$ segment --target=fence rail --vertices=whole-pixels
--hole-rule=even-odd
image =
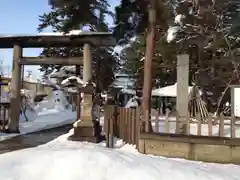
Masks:
[[[190,116],[189,116],[180,121],[178,117],[171,117],[169,116],[170,112],[167,112],[165,116],[159,116],[159,114],[157,114],[151,118],[152,126],[153,126],[153,130],[158,133],[166,133],[191,135],[206,136],[213,136],[226,137],[237,138],[236,133],[236,129],[239,128],[240,130],[240,123],[239,119],[224,116],[223,114],[220,114],[220,116],[214,116],[213,114],[209,113],[206,121],[202,120],[199,114],[196,114],[196,118],[190,118]]]

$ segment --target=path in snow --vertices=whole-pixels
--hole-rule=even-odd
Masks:
[[[31,147],[35,147],[39,145],[44,144],[50,141],[51,141],[59,136],[64,134],[68,132],[72,127],[72,125],[64,125],[66,126],[58,127],[53,129],[38,131],[40,132],[35,132],[28,134],[22,135],[5,140],[0,142],[0,154],[13,151],[27,148]]]

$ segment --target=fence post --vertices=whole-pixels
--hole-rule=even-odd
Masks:
[[[110,145],[110,141],[109,143],[110,138],[109,140],[110,132],[110,119],[108,116],[105,122],[106,122],[106,145],[109,149]]]
[[[108,105],[104,105],[104,128],[103,128],[105,133],[107,133],[108,129],[107,127],[108,125],[108,119],[107,121],[108,117]]]
[[[159,114],[160,116],[159,111],[157,111],[155,117],[155,132],[158,133],[159,133]]]
[[[109,124],[110,127],[108,128],[110,129],[109,132],[109,147],[112,148],[114,147],[114,119],[115,121],[114,116],[113,114],[109,119],[110,123]]]
[[[164,133],[169,133],[169,116],[170,112],[168,108],[166,111],[166,113],[164,123]],[[176,118],[176,120],[177,120],[177,119]]]
[[[180,121],[179,123],[180,120],[178,111],[176,111],[176,126],[175,133],[178,134],[180,133]]]
[[[129,143],[130,144],[131,137],[130,139],[131,131],[131,109],[129,108],[127,109],[128,111],[127,118],[128,116],[127,121],[127,143]]]
[[[140,124],[140,109],[139,106],[136,110],[136,126],[135,129],[136,127],[135,133],[136,131],[135,137],[136,135],[136,147],[139,151],[139,147],[140,133],[140,127],[141,129]]]
[[[132,133],[133,139],[133,143],[135,146],[137,141],[136,136],[136,129],[137,121],[136,123],[137,119],[137,107],[134,111],[133,117],[134,115],[133,120],[133,124],[132,131],[133,129]]]
[[[220,114],[219,127],[219,135],[220,137],[224,137],[224,117],[222,113]]]
[[[133,108],[131,115],[131,144],[135,145],[135,136],[134,138],[135,132],[135,117],[136,113],[135,115],[136,110],[134,109]]]
[[[202,126],[200,113],[198,112],[196,113],[197,121],[197,135],[200,136],[201,136],[201,126]]]
[[[208,115],[208,136],[212,136],[212,115],[210,112]]]
[[[190,133],[190,112],[188,112],[188,114],[186,118],[187,118],[186,121],[186,133],[185,131],[186,135],[190,135],[191,131]]]

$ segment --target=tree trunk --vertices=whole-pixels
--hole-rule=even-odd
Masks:
[[[143,116],[145,123],[145,132],[152,132],[151,119],[151,100],[152,80],[152,61],[155,45],[156,42],[155,41],[156,29],[155,31],[156,25],[156,0],[150,0],[149,9],[149,18],[147,36],[147,43],[145,56],[144,67],[144,76],[143,95],[142,103],[143,111]]]

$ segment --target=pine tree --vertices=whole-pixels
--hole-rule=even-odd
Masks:
[[[209,1],[201,0],[199,1],[161,1],[162,3],[158,8],[158,20],[156,28],[157,32],[155,55],[153,69],[153,76],[160,85],[166,85],[168,80],[170,84],[176,79],[176,54],[181,53],[188,53],[190,56],[190,83],[193,82],[200,86],[204,92],[205,100],[212,104],[216,104],[211,111],[215,111],[224,90],[230,83],[238,83],[239,80],[238,75],[239,67],[236,61],[239,43],[239,15],[238,15],[240,0],[230,1],[223,0],[219,1]],[[142,83],[141,77],[143,76],[141,69],[143,64],[140,60],[144,57],[145,49],[145,31],[147,27],[146,22],[147,17],[146,6],[147,1],[136,1],[133,3],[127,0],[122,0],[121,5],[116,8],[116,15],[117,19],[115,32],[123,43],[129,43],[129,39],[136,36],[136,40],[127,47],[124,51],[125,66],[126,72],[133,74],[138,73],[140,78],[138,80]],[[229,99],[229,92],[224,99],[220,104],[222,104]],[[223,61],[223,57],[228,58],[228,61]],[[170,38],[175,40],[170,42]],[[126,25],[122,22],[128,22]],[[135,18],[135,22],[131,20]]]
[[[56,32],[69,32],[70,30],[81,29],[84,27],[89,29],[91,31],[102,31],[106,32],[110,30],[107,23],[105,19],[106,16],[113,16],[112,12],[107,9],[109,9],[109,5],[106,0],[95,1],[93,0],[86,1],[66,0],[54,0],[50,1],[51,11],[40,16],[40,24],[37,30],[41,31],[46,28],[50,27]],[[97,76],[100,78],[101,89],[106,89],[108,85],[112,83],[114,79],[114,73],[118,67],[118,60],[117,56],[114,52],[112,46],[107,48],[95,48],[92,50],[93,68],[94,68],[93,73],[94,74],[93,79],[95,81]],[[50,56],[82,56],[82,48],[73,48],[64,47],[60,48],[44,48],[41,55],[49,57]],[[55,69],[59,69],[61,67],[54,65],[48,66],[45,65],[41,66],[41,71],[44,71],[47,76],[50,73]],[[99,69],[98,76],[96,73],[96,67],[98,63]]]

